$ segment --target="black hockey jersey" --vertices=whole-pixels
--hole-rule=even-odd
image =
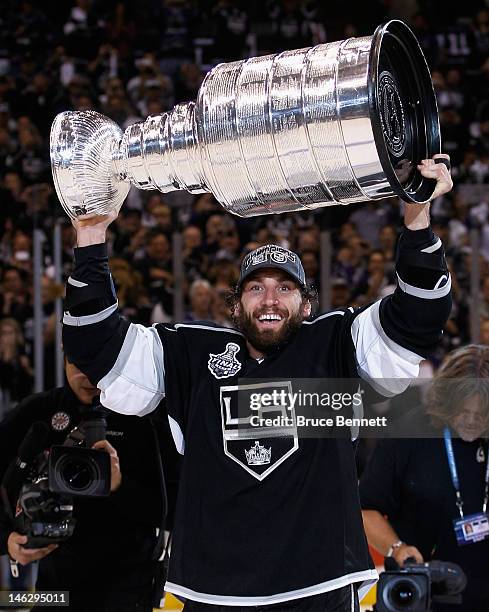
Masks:
[[[361,518],[353,450],[351,439],[300,439],[294,431],[255,430],[246,437],[238,426],[248,415],[235,411],[237,387],[251,378],[253,385],[281,384],[304,378],[353,378],[382,381],[380,391],[388,396],[404,390],[417,375],[419,362],[434,348],[450,310],[450,279],[446,270],[441,243],[429,230],[404,233],[397,261],[399,284],[394,294],[363,309],[334,311],[305,322],[287,345],[261,361],[251,359],[241,332],[203,323],[160,325],[149,328],[128,323],[118,315],[103,244],[77,250],[74,277],[68,281],[67,308],[64,318],[64,343],[68,356],[101,390],[101,403],[122,414],[147,414],[166,396],[171,430],[178,449],[184,456],[176,514],[167,591],[195,600],[220,605],[265,605],[318,594],[353,583],[372,584],[378,577],[369,556]]]

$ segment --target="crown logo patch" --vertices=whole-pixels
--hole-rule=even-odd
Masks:
[[[220,379],[230,377],[236,375],[242,367],[236,356],[240,349],[238,345],[234,343],[228,343],[227,342],[225,352],[218,354],[209,353],[208,368],[211,373],[216,379]]]
[[[267,449],[262,445],[260,445],[259,441],[255,441],[255,444],[249,451],[245,450],[246,457],[248,465],[265,465],[270,464],[271,460],[271,447]]]

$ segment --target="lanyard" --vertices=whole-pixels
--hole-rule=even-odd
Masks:
[[[460,514],[461,518],[464,518],[463,507],[463,503],[460,491],[460,484],[455,459],[451,435],[449,428],[445,426],[444,433],[444,439],[448,462],[452,481],[456,495],[456,504]],[[483,501],[482,513],[486,513],[489,497],[489,448],[488,451],[488,457],[486,465],[484,498]]]

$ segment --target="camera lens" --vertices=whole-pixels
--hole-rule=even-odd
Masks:
[[[93,483],[98,481],[100,476],[98,467],[93,461],[79,458],[69,457],[64,457],[60,462],[58,468],[60,479],[74,492],[80,493],[86,491],[93,487]]]
[[[394,584],[390,592],[390,601],[398,608],[406,608],[418,600],[418,590],[416,584],[408,580],[400,580]]]

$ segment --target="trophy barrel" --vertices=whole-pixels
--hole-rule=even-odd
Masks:
[[[431,197],[436,182],[423,178],[416,167],[421,160],[440,152],[440,136],[436,101],[427,64],[415,36],[404,23],[394,20],[379,27],[373,36],[350,39],[217,66],[206,77],[200,89],[195,111],[198,139],[204,152],[203,167],[207,185],[227,211],[242,216],[286,212],[379,199],[396,195],[406,201],[424,203]]]
[[[113,121],[94,111],[75,112],[69,111],[57,115],[51,129],[50,145],[51,163],[54,183],[58,197],[65,211],[71,219],[84,215],[102,215],[114,210],[119,210],[130,188],[130,183],[125,180],[124,174],[118,171],[117,163],[120,156],[119,146],[123,135],[122,131]]]

